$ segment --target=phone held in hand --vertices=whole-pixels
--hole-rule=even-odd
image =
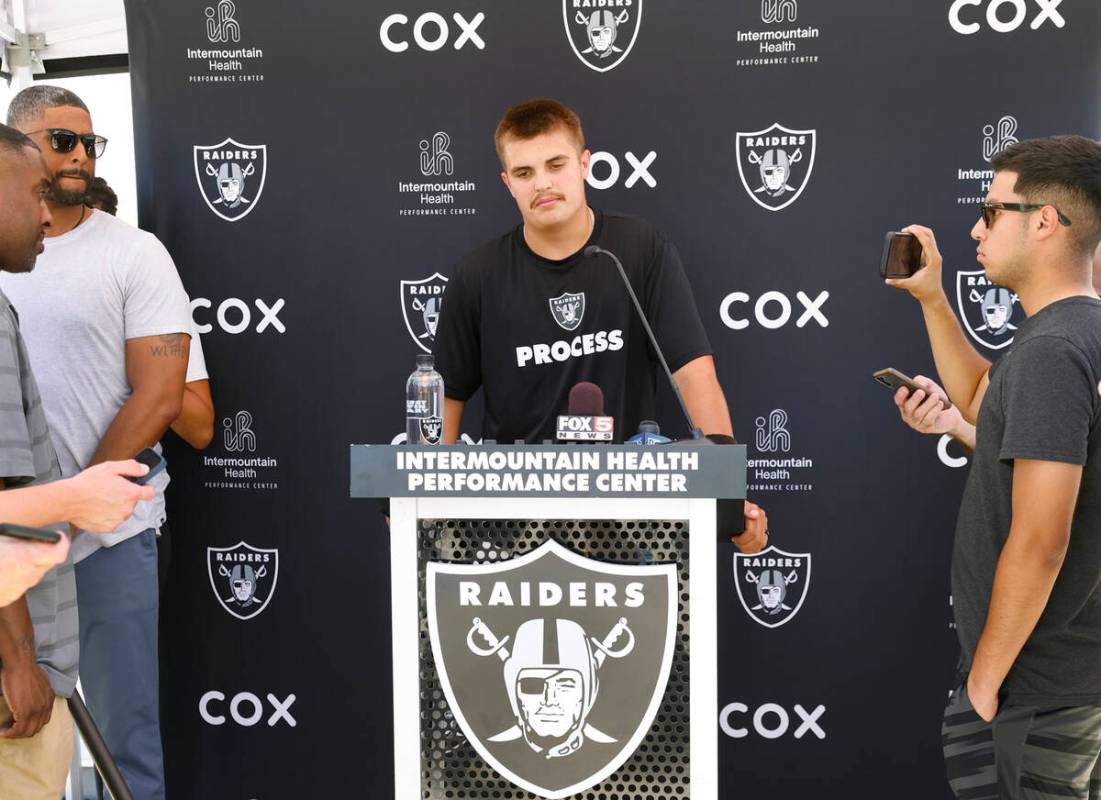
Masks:
[[[136,477],[130,477],[127,479],[139,485],[143,485],[147,483],[164,469],[167,461],[152,448],[145,448],[134,456],[134,460],[144,464],[149,467],[149,471],[144,476]]]
[[[905,387],[911,392],[918,390],[929,393],[925,388],[917,384],[909,377],[893,368],[884,368],[872,374],[874,379],[894,392],[901,387]],[[951,402],[945,395],[937,395],[946,408],[951,408]]]
[[[889,231],[885,237],[880,269],[881,278],[909,278],[921,268],[922,246],[913,234],[894,231]]]
[[[0,523],[0,535],[22,540],[50,544],[55,544],[60,540],[61,534],[55,530],[28,527],[9,523]]]

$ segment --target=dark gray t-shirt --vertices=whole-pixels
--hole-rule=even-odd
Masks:
[[[990,383],[978,415],[976,451],[958,517],[952,567],[952,586],[956,620],[965,668],[970,667],[987,615],[996,567],[1011,526],[1014,458],[1085,465],[1073,519],[1068,553],[1045,609],[1007,677],[1002,689],[1007,702],[1035,705],[1080,705],[1101,703],[1101,406],[1098,387],[1101,376],[1101,300],[1074,296],[1044,307],[1020,326],[1011,349],[990,369]]]

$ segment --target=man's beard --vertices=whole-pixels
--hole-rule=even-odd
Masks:
[[[49,187],[49,200],[60,206],[75,206],[83,203],[92,178],[89,173],[82,171],[73,171],[71,172],[59,173],[54,176]],[[67,177],[78,177],[84,181],[84,188],[80,190],[68,190],[61,187],[61,179]]]

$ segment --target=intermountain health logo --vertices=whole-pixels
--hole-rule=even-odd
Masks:
[[[594,71],[606,72],[616,67],[626,59],[635,43],[640,29],[643,0],[563,0],[563,19],[567,38],[575,54],[581,62]]]
[[[982,157],[984,163],[980,166],[957,169],[957,182],[959,186],[959,194],[956,199],[957,205],[975,205],[983,202],[992,182],[994,172],[989,165],[989,161],[1004,149],[1018,142],[1019,123],[1016,117],[1004,113],[996,121],[985,124],[978,139],[978,152]]]
[[[777,122],[765,129],[748,133],[738,132],[736,136],[736,160],[742,184],[751,199],[767,211],[780,211],[796,201],[806,186],[813,170],[816,148],[816,130],[792,130]]]
[[[799,3],[795,0],[759,0],[760,22],[768,26],[756,29],[737,30],[735,37],[738,67],[768,67],[780,65],[801,65],[818,63],[819,56],[807,51],[820,38],[820,30],[816,27],[796,24],[799,16]],[[738,10],[746,12],[755,7],[747,3],[738,5]]]
[[[207,146],[193,146],[195,174],[201,194],[209,209],[220,218],[229,222],[239,221],[253,211],[258,203],[264,187],[267,161],[266,145],[247,145],[239,143],[231,138],[227,138],[218,144]]]
[[[754,442],[756,453],[750,455],[747,465],[748,491],[759,493],[773,491],[796,492],[810,491],[814,488],[811,481],[814,462],[812,458],[799,454],[798,449],[793,448],[793,438],[789,428],[789,416],[787,410],[776,408],[764,415],[756,418]]]
[[[224,455],[203,455],[203,486],[209,489],[269,490],[278,489],[278,459],[264,454],[260,447],[252,413],[247,410],[241,410],[221,420],[221,443]]]
[[[239,19],[237,5],[231,0],[220,0],[214,4],[203,9],[203,25],[207,46],[191,47],[186,48],[187,69],[183,71],[190,84],[229,84],[262,82],[265,78],[260,69],[264,55],[263,50],[257,47],[242,45],[242,25]]]
[[[678,593],[676,565],[638,566],[604,563],[582,557],[550,540],[529,554],[496,565],[428,563],[426,577],[428,625],[435,667],[450,709],[470,744],[498,773],[527,791],[551,800],[578,795],[613,774],[632,754],[649,731],[665,691],[674,650]]]
[[[251,619],[263,612],[270,602],[275,591],[278,577],[279,556],[278,549],[266,549],[254,547],[243,541],[233,546],[224,548],[207,547],[208,574],[212,589],[219,603],[227,613],[241,620]]]
[[[453,179],[456,173],[456,159],[452,152],[452,138],[446,131],[440,130],[419,141],[418,146],[419,177],[411,181],[398,181],[398,191],[403,200],[398,212],[400,216],[439,216],[472,215],[478,213],[475,207],[463,204],[466,199],[465,195],[476,191],[478,185],[472,180]]]

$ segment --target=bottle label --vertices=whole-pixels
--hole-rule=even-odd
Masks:
[[[407,400],[406,407],[406,416],[421,416],[429,414],[429,402],[426,398],[419,400]]]
[[[419,419],[419,427],[422,440],[426,443],[431,445],[435,445],[440,443],[442,436],[442,431],[443,421],[441,417],[435,416],[427,416]]]

